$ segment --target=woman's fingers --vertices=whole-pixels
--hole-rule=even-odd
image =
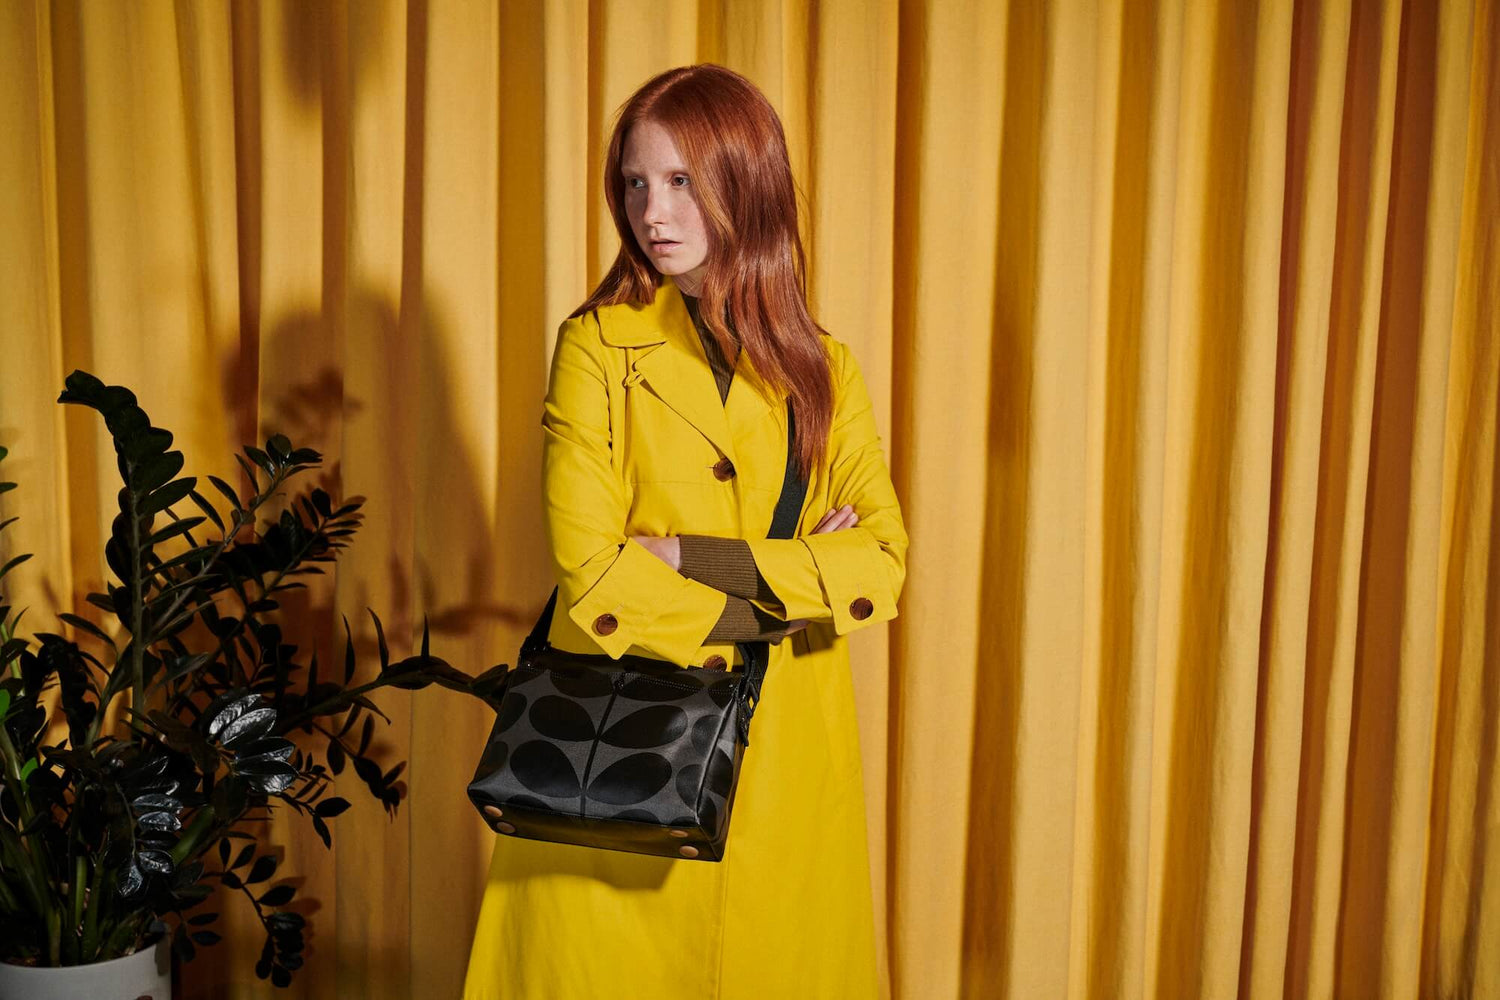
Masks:
[[[822,517],[812,533],[819,533],[837,530],[854,525],[859,520],[851,505],[847,505],[830,511]]]

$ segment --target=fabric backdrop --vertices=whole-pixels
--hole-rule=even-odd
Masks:
[[[404,651],[429,618],[435,652],[471,673],[513,657],[550,588],[538,499],[539,417],[553,334],[617,250],[597,178],[614,109],[655,71],[714,60],[754,78],[781,112],[803,196],[814,315],[856,351],[877,405],[913,544],[899,619],[853,638],[883,964],[893,997],[1500,997],[1500,545],[1496,485],[1500,320],[1500,19],[1496,0],[957,3],[940,0],[614,0],[267,3],[0,0],[0,442],[10,448],[9,548],[38,554],[9,578],[34,630],[102,584],[116,473],[98,416],[53,402],[74,367],[129,386],[188,455],[188,474],[238,476],[230,452],[277,431],[325,453],[324,483],[368,498],[364,530],[297,619],[333,658],[346,613],[368,645],[373,607]],[[347,772],[332,852],[291,816],[272,829],[315,912],[295,996],[446,997],[459,991],[492,838],[462,794],[491,719],[478,702],[435,689],[386,693],[376,746],[386,764],[405,759],[407,797],[392,820]],[[228,940],[186,967],[188,996],[272,996],[253,975],[260,927],[238,898],[223,901]]]

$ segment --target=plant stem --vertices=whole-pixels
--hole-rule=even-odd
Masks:
[[[89,887],[84,916],[80,949],[82,961],[95,961],[97,956],[97,930],[102,898],[101,884],[105,866],[102,861],[94,866],[93,879]]]
[[[38,916],[45,918],[52,916],[53,909],[49,886],[50,865],[44,844],[30,842],[18,836],[11,837],[11,829],[0,827],[7,845],[17,857],[12,861],[24,871],[26,884],[31,891]],[[0,755],[3,759],[4,778],[19,809],[21,822],[16,830],[25,830],[35,816],[20,771],[21,764],[18,753],[3,722],[0,722]]]
[[[54,908],[49,911],[47,915],[49,965],[54,968],[60,965],[61,913]]]
[[[75,858],[74,875],[71,891],[73,907],[72,912],[72,921],[69,928],[69,940],[72,948],[78,948],[78,934],[82,921],[85,891],[84,886],[86,878],[85,858],[80,854]],[[84,960],[80,952],[76,957],[78,964]]]
[[[281,732],[290,732],[321,714],[328,708],[342,703],[353,704],[354,697],[384,685],[385,681],[383,677],[368,683],[343,690],[315,706],[309,707],[289,721],[281,723]]]
[[[32,905],[38,918],[45,921],[52,909],[46,870],[29,851],[29,845],[24,845],[8,825],[0,824],[0,853],[9,857],[7,867],[12,866],[23,874],[22,885],[30,896]]]
[[[206,804],[199,809],[170,852],[174,865],[180,865],[188,858],[193,856],[204,836],[214,825],[216,816],[211,805]]]

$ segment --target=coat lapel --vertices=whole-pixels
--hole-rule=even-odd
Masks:
[[[614,346],[642,348],[626,377],[626,385],[640,383],[685,419],[734,462],[739,461],[734,449],[735,430],[764,417],[772,405],[751,383],[757,376],[747,353],[741,350],[727,399],[722,402],[705,352],[680,291],[668,275],[658,288],[653,304],[616,310],[602,332],[604,341]]]

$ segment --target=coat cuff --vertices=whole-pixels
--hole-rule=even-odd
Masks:
[[[878,540],[868,529],[858,526],[792,539],[753,539],[748,541],[757,567],[779,599],[785,619],[832,620],[836,634],[842,635],[856,628],[894,619],[898,610]]]
[[[722,614],[728,595],[679,574],[634,539],[627,538],[609,569],[568,610],[569,617],[604,651],[616,660],[634,644],[678,665],[689,664]]]

